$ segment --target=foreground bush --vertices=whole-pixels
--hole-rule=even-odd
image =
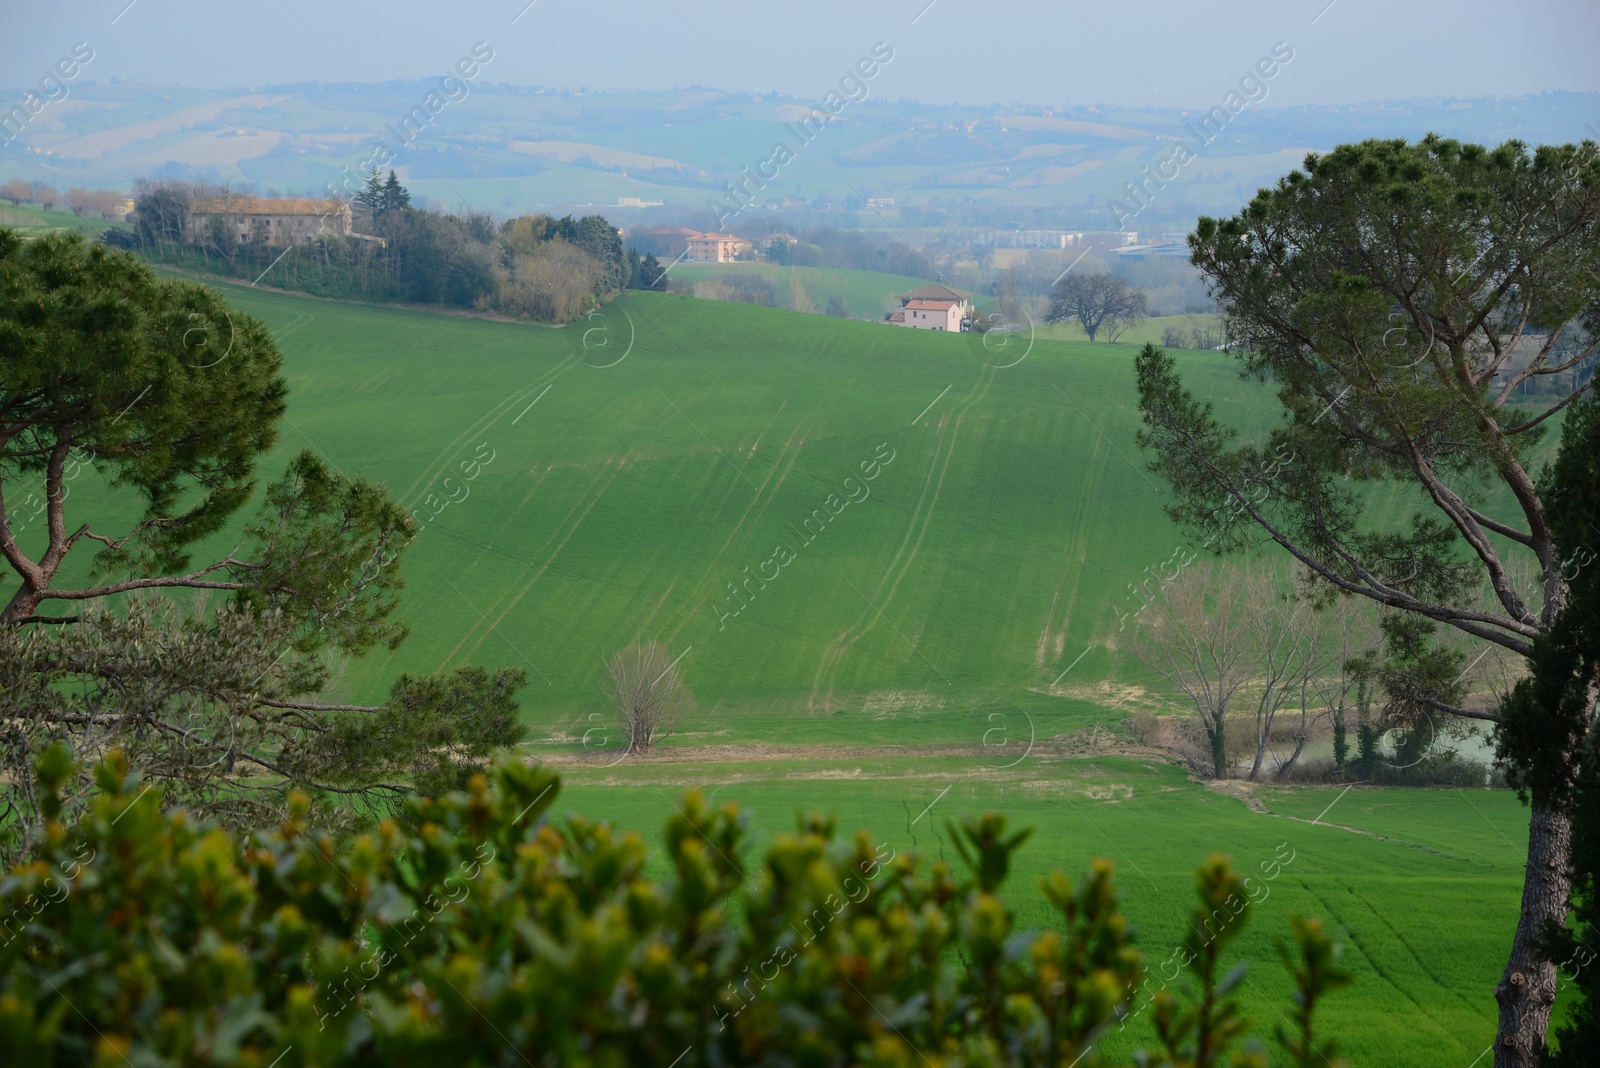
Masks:
[[[1148,1011],[1165,1048],[1141,1061],[1153,1065],[1267,1064],[1264,1052],[1224,1056],[1248,1029],[1231,997],[1243,968],[1222,977],[1224,950],[1249,917],[1242,879],[1218,856],[1201,869],[1188,949],[1189,1000],[1162,991],[1147,1005],[1137,998],[1145,968],[1104,861],[1075,886],[1059,873],[1041,881],[1059,929],[1022,934],[998,894],[1026,832],[1007,834],[1003,817],[990,813],[955,832],[969,875],[940,862],[928,868],[859,832],[849,843],[836,838],[832,821],[809,815],[757,860],[743,852],[744,824],[733,805],[713,810],[696,791],[677,802],[662,843],[673,874],[660,884],[641,875],[649,852],[642,839],[584,819],[545,820],[558,786],[550,771],[507,762],[464,794],[412,802],[408,832],[392,821],[342,847],[300,833],[306,801],[296,798],[278,830],[241,842],[162,807],[115,754],[95,771],[101,794],[73,828],[51,819],[42,851],[0,883],[0,1063],[36,1065],[660,1065],[1086,1065],[1098,1063],[1092,1045],[1133,1010]],[[1312,1040],[1317,999],[1345,981],[1335,947],[1316,921],[1293,920],[1287,959],[1298,986],[1293,1029],[1278,1036],[1293,1064],[1329,1064],[1332,1050]],[[39,786],[47,813],[59,815],[72,763],[58,747],[40,763]]]

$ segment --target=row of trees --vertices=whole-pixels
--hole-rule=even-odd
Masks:
[[[1116,633],[1130,636],[1125,649],[1139,663],[1162,678],[1192,711],[1198,746],[1191,748],[1181,732],[1175,749],[1199,771],[1218,779],[1232,778],[1248,758],[1247,779],[1294,774],[1310,740],[1331,735],[1335,757],[1328,769],[1341,776],[1354,767],[1362,780],[1426,781],[1469,774],[1470,768],[1451,764],[1452,749],[1435,743],[1465,735],[1464,725],[1417,698],[1414,678],[1404,684],[1386,662],[1386,650],[1397,642],[1419,656],[1417,627],[1412,617],[1346,598],[1320,599],[1268,556],[1253,555],[1237,566],[1193,558],[1159,585]],[[1514,656],[1491,648],[1446,682],[1463,694],[1476,693],[1478,712],[1509,695]],[[1392,759],[1379,768],[1381,742],[1387,737],[1393,742]],[[1467,642],[1458,638],[1448,650],[1450,665]],[[1294,747],[1282,757],[1277,746],[1285,734]],[[1248,736],[1236,735],[1247,724]]]
[[[579,317],[632,284],[643,286],[642,276],[655,268],[628,256],[619,233],[602,215],[555,218],[545,215],[526,215],[499,223],[485,213],[448,214],[417,207],[392,171],[386,178],[374,174],[351,202],[356,236],[345,237],[329,229],[289,255],[252,234],[241,240],[236,229],[217,216],[197,234],[191,234],[188,218],[198,200],[223,199],[228,190],[191,183],[141,183],[136,203],[137,225],[129,235],[106,235],[152,259],[185,264],[321,295],[436,305],[563,322]]]
[[[14,208],[23,203],[37,204],[49,212],[62,204],[78,217],[89,217],[91,213],[103,219],[111,219],[127,198],[123,193],[113,190],[94,189],[82,187],[71,187],[63,195],[52,183],[14,178],[0,185],[0,199],[8,200]]]
[[[1159,589],[1153,601],[1138,613],[1130,650],[1138,661],[1161,676],[1192,708],[1205,744],[1206,772],[1219,779],[1231,778],[1237,750],[1231,731],[1241,719],[1250,724],[1248,779],[1257,780],[1264,770],[1281,774],[1295,767],[1320,720],[1337,730],[1344,725],[1356,684],[1352,663],[1372,646],[1377,629],[1348,601],[1320,611],[1265,560],[1256,560],[1237,568],[1198,560]],[[1266,767],[1280,714],[1295,717],[1293,752],[1274,767]]]

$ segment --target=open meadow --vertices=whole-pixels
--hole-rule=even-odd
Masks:
[[[824,810],[895,848],[952,860],[944,820],[991,807],[1035,831],[1008,894],[1025,924],[1045,919],[1034,877],[1053,868],[1077,877],[1092,856],[1109,858],[1159,984],[1192,900],[1193,868],[1219,851],[1269,886],[1237,950],[1252,962],[1246,999],[1261,1028],[1272,1028],[1290,993],[1272,944],[1291,913],[1322,915],[1343,941],[1358,984],[1329,1000],[1324,1023],[1357,1064],[1471,1065],[1494,1037],[1493,987],[1515,922],[1527,813],[1508,791],[1209,789],[1131,737],[1124,720],[1165,700],[1118,653],[1119,617],[1138,606],[1129,589],[1183,543],[1134,443],[1133,346],[936,334],[671,295],[632,293],[564,329],[357,305],[221,284],[230,303],[268,323],[283,351],[292,395],[268,478],[293,451],[311,448],[344,472],[382,482],[415,513],[420,532],[405,556],[407,643],[344,666],[331,697],[380,700],[399,673],[474,664],[523,667],[527,754],[559,765],[565,783],[556,810],[612,819],[658,845],[661,824],[686,788],[744,805],[758,842],[791,827],[797,810]],[[666,644],[700,705],[668,745],[646,760],[626,759],[606,708],[604,658],[638,638]],[[1258,392],[1221,353],[1181,353],[1187,380],[1241,429],[1260,430]],[[1108,1051],[1151,1040],[1144,1022],[1106,1040]]]

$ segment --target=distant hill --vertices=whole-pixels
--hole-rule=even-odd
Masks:
[[[614,212],[622,219],[681,218],[725,196],[726,184],[758,170],[780,138],[799,145],[790,128],[816,101],[697,88],[673,92],[597,93],[479,84],[405,143],[395,126],[435,87],[421,80],[360,86],[305,84],[248,87],[229,92],[124,83],[74,85],[71,100],[44,110],[0,163],[0,177],[46,177],[77,185],[122,185],[153,174],[252,184],[264,191],[319,193],[386,143],[407,186],[452,208],[461,205],[503,213],[542,207],[615,206],[620,197],[666,202],[662,208]],[[1130,180],[1168,154],[1194,114],[1176,109],[937,105],[872,97],[849,107],[759,191],[759,200],[786,213],[847,212],[862,226],[893,226],[913,236],[929,221],[914,209],[969,202],[1014,211],[1046,211],[1046,222],[1079,229],[1116,229],[1101,209]],[[1359,106],[1275,108],[1242,111],[1138,220],[1144,229],[1234,206],[1313,150],[1369,136],[1417,137],[1430,130],[1479,141],[1567,141],[1595,135],[1584,124],[1600,111],[1600,94],[1552,93],[1517,99],[1383,101]],[[866,197],[895,201],[867,208]]]

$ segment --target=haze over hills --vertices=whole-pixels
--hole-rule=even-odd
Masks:
[[[1395,100],[1343,106],[1273,106],[1270,80],[1241,76],[1242,88],[1225,84],[1209,106],[1188,108],[939,105],[880,97],[872,79],[847,77],[816,99],[695,87],[676,91],[598,92],[496,84],[493,63],[469,59],[477,78],[423,79],[362,85],[300,83],[221,90],[83,80],[39,113],[0,159],[0,177],[45,177],[61,185],[122,185],[151,176],[201,179],[284,193],[353,191],[347,178],[368,163],[393,167],[414,191],[443,205],[505,213],[583,205],[607,207],[621,224],[687,217],[712,205],[735,214],[742,203],[802,220],[917,229],[953,221],[937,209],[993,210],[992,223],[1117,230],[1113,197],[1133,210],[1126,183],[1143,182],[1149,204],[1122,228],[1185,228],[1196,214],[1226,211],[1315,151],[1366,137],[1415,137],[1425,130],[1489,144],[1516,137],[1535,144],[1594,138],[1600,93],[1554,92],[1519,98]],[[1292,48],[1285,64],[1267,58],[1276,78],[1293,69]],[[617,207],[623,197],[661,207]],[[728,193],[730,181],[744,183],[738,199]],[[773,157],[780,141],[792,155]]]

